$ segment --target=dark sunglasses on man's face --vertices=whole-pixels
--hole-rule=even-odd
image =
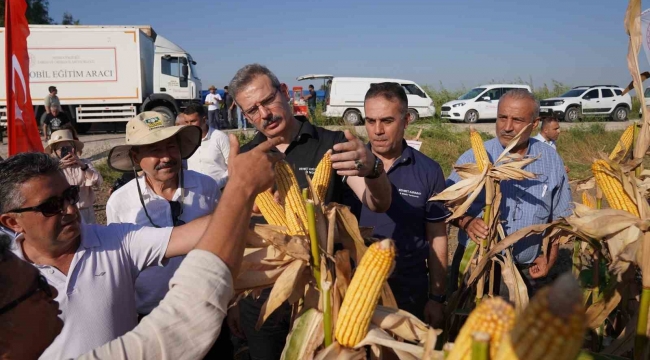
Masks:
[[[57,196],[49,198],[39,205],[33,207],[21,208],[8,211],[8,213],[20,213],[32,211],[36,212],[40,212],[46,217],[51,217],[63,213],[65,209],[66,203],[70,205],[75,205],[79,200],[79,187],[75,185],[66,189],[61,196]]]
[[[24,294],[15,300],[0,308],[0,315],[6,313],[14,308],[26,300],[39,291],[43,291],[50,299],[53,298],[53,293],[45,277],[39,274],[36,278],[36,286],[28,291]]]

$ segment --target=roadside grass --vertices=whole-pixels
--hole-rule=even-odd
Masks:
[[[114,170],[109,167],[105,159],[100,161],[94,165],[95,169],[99,171],[102,176],[104,184],[108,184],[110,188],[116,180],[122,176],[122,173]]]
[[[591,176],[591,162],[598,157],[600,152],[607,154],[614,148],[623,131],[605,131],[603,124],[596,123],[574,127],[562,132],[557,144],[558,152],[570,170],[569,179],[581,179]],[[423,143],[421,148],[422,152],[440,164],[446,177],[450,174],[456,161],[463,153],[471,148],[468,132],[455,132],[442,123],[423,130],[420,139]],[[419,129],[415,128],[409,128],[405,138],[414,139]],[[482,139],[487,140],[493,138],[489,134],[481,133]]]

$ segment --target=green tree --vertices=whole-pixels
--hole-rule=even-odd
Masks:
[[[26,17],[29,24],[55,24],[54,20],[49,15],[49,0],[26,0],[27,6],[28,8],[26,13]],[[79,25],[79,20],[74,18],[70,13],[66,12],[63,16],[62,24],[70,24]],[[5,10],[5,0],[0,0],[0,28],[5,26],[4,22],[5,18],[4,16]]]
[[[64,12],[62,22],[61,24],[64,25],[79,25],[80,23],[81,22],[77,19],[74,19],[74,18],[71,13],[67,12]]]

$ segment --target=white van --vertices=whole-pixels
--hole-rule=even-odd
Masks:
[[[408,102],[408,110],[411,115],[411,121],[415,121],[422,117],[431,117],[435,115],[435,109],[433,100],[425,93],[419,85],[412,81],[397,79],[371,78],[345,77],[336,77],[332,75],[305,75],[297,78],[298,81],[304,80],[323,79],[327,87],[327,82],[331,80],[331,87],[326,92],[325,98],[326,110],[323,114],[328,117],[343,117],[346,122],[353,125],[360,125],[365,117],[364,104],[365,96],[372,83],[391,82],[395,82],[401,84],[407,94]],[[319,85],[313,85],[318,89]]]
[[[482,85],[469,91],[458,99],[445,103],[441,108],[441,117],[453,121],[462,120],[467,123],[474,123],[481,119],[497,119],[497,108],[500,97],[508,91],[514,89],[525,89],[532,93],[530,86],[517,84],[491,84],[489,85]]]

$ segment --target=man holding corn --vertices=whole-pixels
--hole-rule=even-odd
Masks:
[[[374,228],[374,238],[392,238],[397,248],[396,267],[388,280],[399,308],[409,312],[437,328],[441,327],[444,320],[445,287],[447,264],[447,233],[444,219],[450,215],[443,203],[428,200],[445,189],[445,179],[440,165],[420,152],[408,146],[403,137],[409,121],[407,94],[399,83],[389,83],[372,84],[365,97],[365,125],[370,142],[367,146],[383,163],[391,183],[392,199],[391,208],[385,213],[374,213],[356,201],[350,205],[359,218],[359,225]]]
[[[518,143],[510,152],[525,157],[537,157],[537,160],[522,168],[537,175],[535,179],[519,181],[512,180],[500,182],[502,195],[500,219],[506,236],[531,225],[548,223],[570,214],[572,201],[568,178],[562,159],[553,148],[531,137],[531,131],[539,125],[539,104],[529,91],[522,89],[515,89],[504,94],[499,101],[496,125],[497,138],[486,141],[484,144],[489,160],[493,163],[517,134],[527,126],[533,124],[522,135]],[[541,280],[547,276],[557,257],[558,247],[553,245],[545,258],[541,248],[543,239],[541,235],[532,235],[517,242],[513,247],[514,261],[521,272],[530,294],[534,292]],[[474,202],[465,215],[451,222],[459,228],[459,245],[452,262],[451,281],[452,289],[457,283],[459,266],[466,246],[470,240],[477,242],[488,235],[488,228],[481,218],[485,199],[484,191]],[[471,148],[459,158],[455,165],[477,162]],[[447,186],[451,186],[461,180],[454,170],[447,180]]]
[[[305,119],[299,119],[293,116],[287,95],[281,91],[281,84],[275,75],[267,68],[258,64],[249,64],[239,70],[229,84],[229,88],[235,101],[247,119],[259,132],[253,140],[242,147],[242,152],[249,151],[267,140],[282,137],[283,141],[275,147],[278,151],[285,154],[285,160],[293,167],[300,189],[308,187],[305,171],[312,177],[318,164],[328,151],[333,151],[331,158],[332,167],[335,171],[330,181],[329,189],[323,200],[326,204],[333,201],[342,204],[344,199],[356,196],[370,211],[385,212],[391,205],[391,186],[387,176],[383,169],[383,163],[357,138],[349,132],[331,131],[314,126]],[[254,331],[260,309],[270,292],[266,290],[257,300],[249,297],[239,302],[239,306],[229,313],[229,323],[234,333],[247,337],[251,359],[276,359],[280,357],[290,326],[290,307],[286,304],[278,309],[262,327],[259,331]],[[238,316],[241,316],[241,330],[239,326]]]

